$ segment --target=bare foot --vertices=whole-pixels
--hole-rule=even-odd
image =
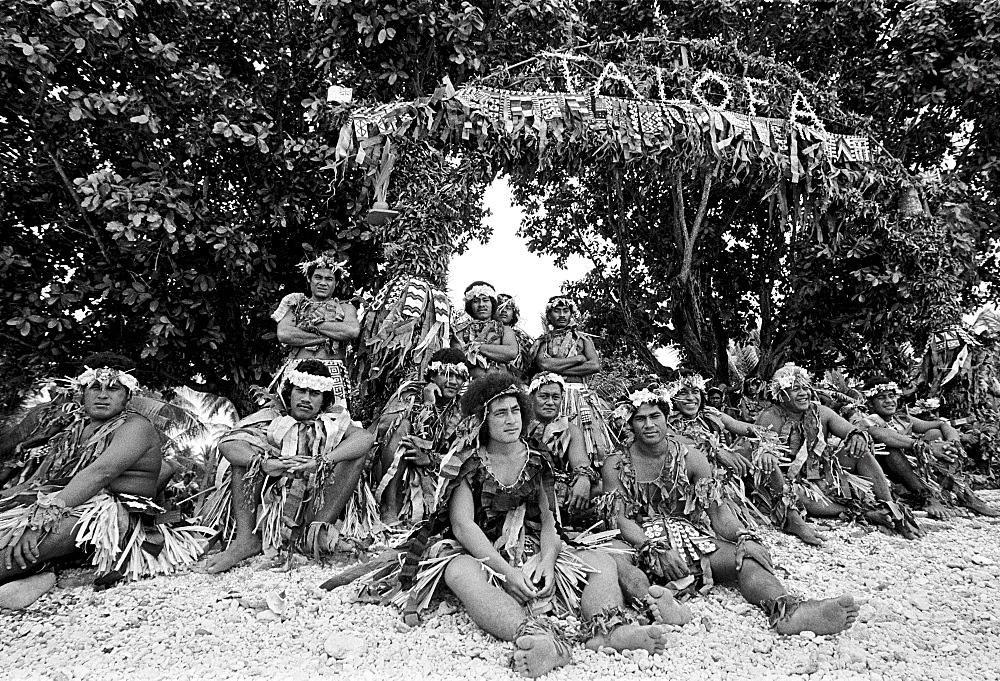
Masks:
[[[885,527],[898,533],[905,538],[911,540],[918,539],[924,535],[923,531],[912,516],[909,518],[904,517],[897,521],[889,511],[868,511],[863,514],[868,522]]]
[[[956,510],[945,506],[938,499],[932,498],[925,503],[924,509],[930,518],[935,519],[946,520],[956,517],[961,514]]]
[[[820,533],[816,532],[808,522],[796,513],[789,512],[784,529],[786,533],[797,537],[806,544],[814,546],[823,546],[825,538]]]
[[[586,642],[586,648],[593,650],[598,650],[602,647],[612,648],[620,652],[626,650],[645,649],[651,654],[661,653],[664,649],[663,632],[662,628],[656,625],[641,626],[635,625],[621,625],[612,630],[607,636],[598,635]]]
[[[48,571],[3,584],[0,588],[0,609],[21,610],[29,606],[55,586],[56,576],[54,572]]]
[[[779,634],[792,635],[807,631],[811,631],[818,635],[827,635],[840,632],[852,626],[857,617],[860,608],[851,595],[845,594],[835,599],[809,600],[798,605],[791,613],[780,620],[775,625]]]
[[[225,550],[209,559],[205,571],[210,574],[216,574],[229,570],[244,560],[262,553],[262,543],[259,537],[255,536],[249,539],[234,539]]]
[[[541,676],[558,667],[568,664],[571,660],[571,655],[568,648],[562,653],[558,647],[554,638],[548,635],[539,634],[520,636],[515,643],[516,647],[513,664],[515,672],[524,677],[533,678]]]
[[[962,505],[976,513],[988,517],[996,517],[1000,516],[1000,511],[990,506],[976,496],[972,492],[968,492],[961,500]]]
[[[669,590],[659,585],[652,585],[644,599],[648,606],[654,621],[659,624],[682,626],[693,620],[693,614],[688,606],[677,601]]]

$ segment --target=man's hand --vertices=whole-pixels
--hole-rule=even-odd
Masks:
[[[431,463],[430,458],[427,452],[429,445],[428,441],[413,435],[405,435],[400,440],[400,445],[404,450],[402,458],[414,465],[419,466],[426,466]]]
[[[671,548],[660,548],[654,552],[653,556],[655,561],[654,568],[665,578],[671,581],[684,578],[691,573],[687,564],[676,550]]]
[[[40,534],[38,530],[26,529],[19,541],[0,552],[0,562],[6,570],[11,570],[15,565],[21,569],[25,569],[37,562],[39,557],[38,544],[40,540]]]
[[[584,476],[580,476],[571,489],[567,504],[570,514],[576,514],[584,511],[589,507],[590,503],[591,484],[590,479]]]
[[[748,539],[739,544],[736,557],[737,566],[741,565],[743,560],[750,559],[754,560],[767,570],[773,570],[772,560],[767,548],[757,541]]]
[[[429,382],[424,387],[422,393],[423,401],[425,405],[435,405],[437,400],[441,395],[440,387],[435,382]]]
[[[763,452],[758,455],[758,464],[761,470],[765,473],[770,474],[777,468],[779,459],[774,453]]]
[[[935,441],[928,444],[932,453],[938,459],[946,463],[953,463],[957,460],[962,448],[957,442]]]
[[[528,577],[519,569],[512,568],[503,585],[504,589],[520,603],[526,603],[538,597],[538,592],[530,583]]]
[[[551,595],[555,589],[555,571],[554,566],[543,560],[534,567],[529,576],[530,582],[534,585],[537,590],[536,598],[545,598]]]
[[[750,463],[742,456],[725,447],[720,447],[716,455],[718,462],[735,473],[738,477],[742,478],[748,474],[750,470]]]
[[[318,466],[318,462],[312,457],[302,456],[297,456],[288,459],[268,458],[261,463],[261,470],[266,474],[273,477],[278,477],[287,473],[315,470]]]
[[[854,430],[846,437],[843,444],[845,453],[852,458],[861,458],[870,452],[869,446],[867,438],[860,435],[855,435],[855,433],[861,433],[864,431]]]

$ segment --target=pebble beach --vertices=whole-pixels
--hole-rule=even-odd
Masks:
[[[86,569],[63,572],[56,587],[23,612],[0,611],[0,675],[10,680],[137,679],[411,679],[515,679],[509,665],[513,645],[496,641],[479,630],[452,600],[440,600],[417,629],[405,627],[395,609],[353,602],[351,586],[325,592],[316,587],[337,570],[350,564],[306,562],[289,571],[257,560],[216,577],[198,572],[203,562],[184,574],[140,581],[95,593]],[[832,597],[847,592],[863,603],[857,625],[836,636],[779,636],[768,629],[765,617],[732,589],[717,587],[710,595],[689,602],[696,618],[685,627],[667,627],[667,649],[663,655],[598,653],[575,647],[575,664],[552,672],[545,679],[667,678],[672,679],[963,679],[1000,680],[1000,520],[975,517],[938,521],[920,517],[928,536],[912,542],[865,527],[819,522],[829,541],[817,550],[767,528],[764,533],[788,589],[812,597]],[[988,502],[1000,503],[998,490],[981,494]]]

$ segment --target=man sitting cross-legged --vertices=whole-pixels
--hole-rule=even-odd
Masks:
[[[353,423],[349,413],[342,409],[326,410],[338,394],[340,382],[332,379],[326,366],[319,361],[307,360],[285,374],[279,402],[246,418],[220,440],[219,451],[230,464],[228,485],[222,485],[207,506],[224,512],[208,514],[223,531],[229,530],[224,511],[230,512],[235,522],[235,535],[226,550],[208,560],[207,573],[220,573],[263,551],[274,553],[281,549],[333,550],[335,531],[332,527],[357,489],[366,459],[375,437]],[[226,491],[232,495],[226,505]]]
[[[769,386],[774,404],[759,415],[756,425],[777,434],[780,445],[787,449],[788,459],[781,465],[786,470],[787,482],[796,492],[811,516],[860,518],[895,530],[908,539],[915,539],[923,534],[909,508],[893,499],[888,481],[875,458],[870,436],[815,400],[810,376],[804,369],[790,363],[776,371]],[[835,446],[832,438],[840,438]]]
[[[601,501],[611,525],[620,529],[622,539],[636,549],[636,563],[643,571],[631,570],[628,556],[616,556],[626,594],[639,597],[649,592],[649,579],[662,583],[677,593],[705,592],[716,582],[732,584],[750,602],[764,610],[779,634],[796,634],[807,630],[822,635],[840,632],[853,624],[860,609],[849,594],[826,600],[806,600],[789,594],[774,574],[771,557],[759,538],[737,519],[727,495],[726,487],[716,475],[701,449],[686,445],[671,434],[666,421],[672,405],[670,391],[654,386],[633,392],[621,403],[635,440],[606,461],[603,473],[607,497]]]
[[[571,661],[570,646],[559,624],[538,614],[551,610],[571,612],[584,622],[580,638],[589,648],[644,649],[653,654],[663,651],[662,629],[655,625],[639,626],[625,608],[614,561],[605,551],[564,549],[553,512],[555,501],[551,465],[546,452],[534,449],[525,441],[530,411],[529,399],[510,373],[492,373],[473,381],[461,401],[471,425],[468,437],[458,441],[441,465],[441,492],[436,512],[413,538],[395,589],[383,584],[392,602],[405,606],[407,620],[415,624],[418,612],[427,606],[442,578],[478,626],[501,640],[515,642],[514,669],[524,677],[537,677]],[[562,566],[574,593],[556,587],[557,564]],[[585,573],[581,594],[571,575]],[[439,533],[445,537],[433,543],[428,542]]]
[[[26,607],[54,583],[54,578],[32,575],[47,562],[71,554],[79,548],[91,553],[102,586],[120,579],[171,573],[180,565],[193,563],[201,554],[210,529],[196,526],[172,527],[156,521],[165,511],[153,502],[162,461],[161,437],[150,421],[128,408],[130,397],[139,385],[134,377],[116,367],[90,367],[72,382],[77,395],[35,413],[32,429],[14,429],[16,441],[0,442],[0,451],[12,455],[5,468],[15,472],[0,495],[0,597],[0,608]]]
[[[977,497],[962,474],[961,469],[965,456],[957,430],[945,419],[925,420],[910,416],[905,409],[899,410],[900,387],[883,376],[874,376],[867,380],[863,391],[871,411],[858,425],[867,430],[874,440],[887,446],[887,454],[878,458],[889,477],[901,483],[914,498],[921,502],[931,518],[949,518],[963,513],[954,506],[962,506],[986,516],[996,516],[1000,513]]]
[[[462,351],[452,348],[443,348],[432,355],[426,371],[426,381],[410,381],[402,385],[382,412],[377,427],[382,478],[375,495],[382,503],[382,520],[389,525],[398,522],[415,523],[424,520],[434,502],[440,458],[448,451],[454,439],[461,416],[459,394],[469,377],[469,367]]]

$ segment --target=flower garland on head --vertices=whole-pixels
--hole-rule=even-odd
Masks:
[[[566,296],[554,296],[546,303],[545,310],[546,316],[553,309],[560,306],[564,306],[570,308],[571,320],[571,325],[579,314],[579,309],[575,301]]]
[[[343,275],[346,271],[347,260],[337,260],[334,254],[330,252],[324,252],[314,259],[300,263],[298,266],[303,275],[308,276],[309,269],[313,267],[317,269],[328,269],[337,274]]]
[[[781,393],[797,384],[801,384],[806,387],[812,389],[812,380],[810,374],[803,368],[789,362],[776,371],[768,385],[769,392],[773,398],[781,400]]]
[[[102,367],[95,369],[85,366],[85,371],[76,378],[71,379],[71,383],[81,390],[97,385],[106,390],[118,383],[134,394],[139,387],[138,380],[128,372],[108,367]]]
[[[427,367],[426,374],[429,379],[432,375],[456,375],[466,380],[469,378],[469,368],[463,363],[456,364],[450,363],[444,363],[440,361],[433,361]]]
[[[675,395],[687,388],[696,390],[701,393],[704,393],[709,380],[699,374],[689,374],[682,377],[676,381],[672,382],[669,387]]]
[[[467,302],[471,301],[483,296],[496,299],[497,295],[495,290],[492,286],[485,284],[481,284],[472,287],[464,293],[464,301]]]
[[[533,394],[542,387],[549,384],[558,384],[565,394],[566,389],[566,385],[565,381],[561,375],[551,372],[543,372],[536,375],[531,382],[527,392]]]
[[[665,386],[656,386],[651,390],[648,386],[632,392],[620,401],[613,412],[613,417],[628,421],[643,404],[651,404],[668,405],[668,411],[672,400],[676,394],[675,383]]]
[[[891,380],[890,382],[878,384],[871,388],[863,391],[863,394],[868,398],[872,398],[883,392],[891,392],[898,396],[901,392],[897,383]]]
[[[316,390],[323,392],[333,392],[340,384],[333,378],[302,372],[295,370],[291,370],[286,373],[285,380],[292,385],[303,389]]]

